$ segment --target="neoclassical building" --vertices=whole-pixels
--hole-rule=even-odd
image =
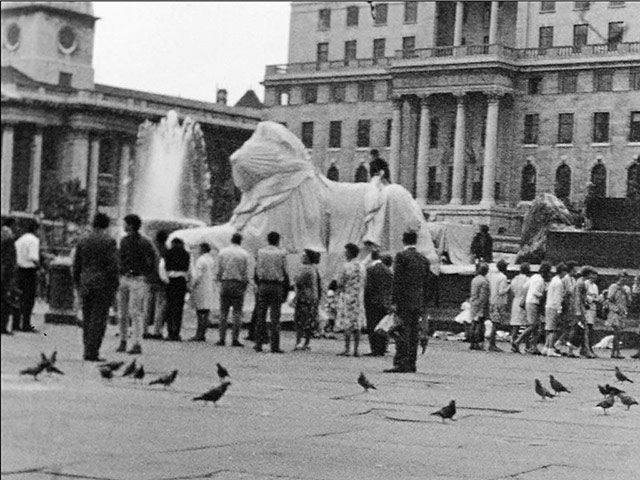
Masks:
[[[614,197],[637,195],[640,146],[640,2],[586,2],[410,1],[406,2],[292,2],[288,65],[267,65],[264,81],[268,118],[284,123],[302,138],[318,167],[326,171],[334,160],[342,181],[352,181],[357,166],[368,159],[369,149],[376,148],[389,160],[392,179],[406,187],[433,217],[487,223],[518,232],[518,207],[547,191],[580,204],[591,181],[600,195]]]
[[[225,92],[220,92],[218,103],[210,103],[102,85],[94,83],[93,55],[95,18],[91,2],[1,2],[2,78],[2,183],[1,206],[2,214],[22,212],[31,213],[42,209],[42,194],[46,183],[53,180],[61,182],[78,178],[82,188],[86,189],[90,216],[100,209],[118,217],[126,213],[128,192],[126,181],[130,162],[135,160],[137,127],[146,120],[156,121],[174,109],[181,119],[187,116],[200,123],[205,138],[207,154],[213,185],[212,221],[227,221],[236,201],[228,158],[251,134],[262,115],[260,109],[227,106]]]

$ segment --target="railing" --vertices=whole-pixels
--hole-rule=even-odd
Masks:
[[[559,58],[575,58],[595,56],[616,56],[640,53],[640,42],[629,42],[627,43],[595,44],[579,46],[559,46],[547,48],[534,48],[518,49],[498,44],[491,44],[452,46],[442,46],[427,48],[396,50],[394,57],[390,57],[333,61],[297,63],[278,65],[267,65],[266,70],[266,77],[308,72],[364,68],[389,67],[401,60],[426,60],[442,58],[463,58],[489,56],[511,61]]]

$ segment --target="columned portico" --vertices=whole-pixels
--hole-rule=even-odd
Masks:
[[[496,163],[498,135],[498,128],[499,106],[500,96],[496,94],[488,94],[488,101],[486,127],[486,138],[484,154],[483,173],[482,196],[481,205],[486,206],[491,206],[495,205],[495,185]]]
[[[402,99],[400,98],[394,100],[393,104],[392,121],[391,141],[390,162],[390,167],[391,181],[397,183],[399,180],[399,170],[401,150],[401,128],[402,106]]]
[[[40,209],[40,196],[41,182],[42,160],[43,131],[41,127],[38,127],[34,134],[32,142],[32,150],[29,180],[29,184],[28,211],[33,213]]]
[[[418,149],[416,175],[416,200],[420,206],[426,205],[427,187],[427,171],[428,151],[430,143],[430,133],[429,129],[430,121],[430,112],[428,96],[423,96],[420,100],[420,120],[418,144]]]
[[[462,45],[463,28],[464,14],[464,2],[460,1],[457,1],[456,4],[455,18],[454,35],[454,39],[453,44],[455,48]]]
[[[1,180],[1,212],[5,214],[9,213],[11,206],[11,190],[13,170],[14,136],[14,126],[11,124],[2,125],[2,139]]]
[[[465,96],[463,92],[456,92],[455,95],[457,102],[456,118],[454,142],[452,189],[450,205],[461,205],[463,196],[463,187],[465,155],[465,139],[466,129],[465,122],[466,118],[465,111]]]
[[[489,44],[493,45],[497,43],[498,18],[498,13],[499,1],[491,1],[490,19],[489,40]]]
[[[99,165],[100,151],[100,139],[98,136],[94,136],[91,140],[89,164],[88,168],[87,185],[88,211],[88,218],[90,222],[97,211]]]

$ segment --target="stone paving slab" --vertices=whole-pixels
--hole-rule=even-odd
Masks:
[[[284,355],[256,354],[251,348],[214,347],[212,330],[206,344],[146,341],[137,362],[144,364],[147,376],[143,385],[118,377],[109,382],[100,378],[95,365],[81,361],[81,330],[72,326],[38,324],[41,333],[2,336],[1,374],[2,380],[1,479],[39,479],[157,480],[209,478],[218,479],[396,479],[547,480],[632,479],[640,472],[640,407],[628,411],[618,403],[605,415],[595,406],[601,399],[596,384],[612,383],[640,399],[640,362],[632,360],[543,358],[521,355],[472,352],[462,342],[432,341],[425,355],[419,357],[417,374],[382,374],[392,358],[343,358],[334,356],[343,347],[340,340],[314,340],[311,352],[288,352]],[[37,362],[40,351],[48,352],[59,350],[59,366],[66,374],[60,377],[41,376],[39,381],[17,375],[19,370]],[[232,384],[216,408],[190,399],[218,383],[214,363],[221,362],[230,370]],[[547,384],[551,372],[573,391],[543,402],[533,391],[534,377]],[[116,327],[109,326],[101,355],[112,359],[132,360],[129,355],[113,353],[117,345]],[[457,400],[457,421],[444,423],[429,414],[453,399]],[[168,389],[148,385],[149,380],[174,368],[179,370],[178,380]],[[639,382],[620,386],[613,376],[614,364]],[[354,382],[362,370],[378,388],[366,393]],[[282,342],[286,351],[293,347],[293,335],[286,331]]]

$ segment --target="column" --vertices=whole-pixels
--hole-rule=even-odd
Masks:
[[[87,182],[88,220],[91,222],[97,211],[98,189],[99,162],[100,146],[100,141],[99,137],[94,137],[91,141],[90,155]]]
[[[118,200],[118,204],[119,218],[123,218],[127,213],[129,178],[129,170],[131,155],[131,145],[127,140],[123,140],[121,147],[121,152],[120,159],[118,181],[119,179]]]
[[[9,124],[2,126],[2,153],[1,176],[1,212],[5,214],[9,213],[11,209],[11,192],[12,180],[13,162],[14,140],[14,126]]]
[[[450,205],[458,205],[462,204],[462,193],[464,175],[465,153],[465,100],[464,93],[455,93],[457,101],[456,126],[454,141],[453,169],[452,190]]]
[[[492,1],[491,4],[490,19],[489,40],[489,44],[492,45],[497,43],[498,18],[498,11],[499,1]]]
[[[402,99],[394,99],[392,118],[391,145],[390,158],[390,169],[391,181],[397,183],[399,179],[400,152],[401,138],[401,125],[402,103]]]
[[[456,4],[455,23],[454,32],[454,44],[453,42],[454,47],[459,47],[462,43],[463,22],[464,10],[464,2],[460,1],[457,1]]]
[[[488,102],[486,128],[486,139],[484,152],[483,175],[482,196],[481,205],[486,206],[490,206],[495,205],[495,176],[498,134],[499,96],[491,93],[488,97]]]
[[[421,98],[421,105],[420,121],[418,143],[418,150],[416,174],[416,199],[419,205],[423,206],[426,205],[427,189],[427,169],[428,153],[430,142],[430,111],[428,101],[428,95]]]
[[[43,133],[41,126],[37,128],[33,136],[31,157],[29,191],[28,210],[33,213],[40,209],[41,174],[42,164],[42,155]]]

